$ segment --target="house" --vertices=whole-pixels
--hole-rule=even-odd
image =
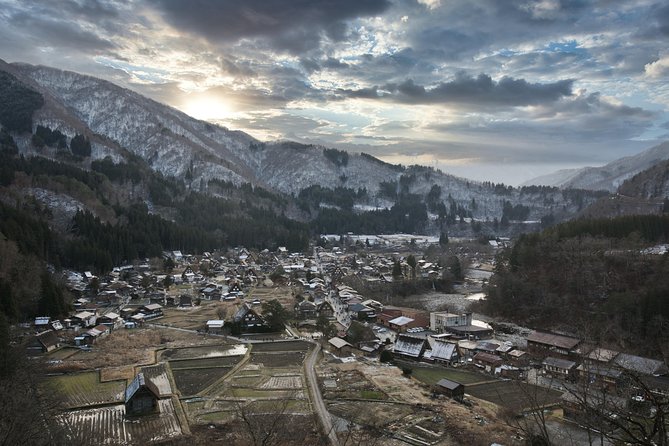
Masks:
[[[452,364],[458,361],[459,357],[456,344],[455,343],[429,337],[427,339],[432,350],[425,352],[424,358],[438,363]]]
[[[87,327],[95,325],[97,318],[96,314],[92,312],[88,311],[83,311],[76,314],[71,318],[74,325],[78,325],[82,327]]]
[[[317,306],[317,314],[318,316],[322,316],[328,319],[334,319],[335,317],[335,312],[332,306],[329,302],[325,301],[323,302]]]
[[[334,337],[329,340],[328,341],[329,346],[340,355],[345,356],[350,355],[353,349],[353,345],[349,343],[343,339],[338,337]]]
[[[181,295],[179,299],[179,307],[192,307],[193,305],[192,297],[189,295]]]
[[[243,303],[233,317],[233,322],[240,324],[241,331],[245,331],[249,330],[254,331],[261,329],[268,328],[262,316],[255,311],[248,303]]]
[[[452,398],[458,401],[462,401],[464,399],[465,387],[463,384],[445,378],[438,381],[433,388],[433,393],[435,394],[444,395],[450,398]]]
[[[668,374],[669,372],[666,365],[663,361],[622,353],[620,353],[613,359],[612,363],[619,368],[626,372],[643,376],[643,375],[652,376],[663,376]]]
[[[315,318],[317,314],[317,307],[314,303],[307,300],[303,300],[295,305],[295,316],[300,319],[308,319]]]
[[[159,304],[153,303],[155,304],[150,304],[140,307],[140,312],[144,315],[144,319],[148,319],[163,316],[162,306]]]
[[[575,338],[556,334],[534,331],[527,338],[527,350],[533,357],[542,359],[548,356],[557,357],[561,357],[566,359],[576,356],[576,349],[580,344],[582,340]]]
[[[397,355],[415,359],[419,359],[425,351],[427,342],[424,338],[411,336],[406,334],[398,334],[398,335],[393,348],[393,353]]]
[[[600,363],[584,362],[576,368],[576,373],[581,383],[596,387],[607,391],[610,390],[614,390],[616,387],[624,385],[624,376],[623,371],[613,367],[604,363]]]
[[[145,377],[143,373],[139,373],[127,387],[125,393],[125,410],[126,416],[139,416],[158,412],[159,408],[158,401],[160,393],[155,384]]]
[[[48,329],[50,325],[51,319],[51,318],[47,316],[42,316],[44,317],[36,317],[34,321],[34,324],[35,328],[39,330]]]
[[[482,352],[480,352],[473,356],[473,360],[474,364],[482,368],[487,372],[491,373],[495,373],[496,368],[502,365],[503,361],[501,357],[493,354]]]
[[[448,327],[472,325],[472,313],[466,313],[458,314],[446,312],[430,312],[430,330],[440,333],[447,331]]]
[[[60,347],[60,341],[55,331],[51,330],[46,330],[35,335],[36,343],[33,343],[33,346],[29,346],[29,348],[33,348],[37,347],[43,352],[49,352],[54,350]]]
[[[219,334],[223,332],[224,322],[225,324],[224,320],[209,320],[206,324],[206,331],[209,333],[215,334]]]
[[[543,370],[550,376],[562,379],[572,379],[576,371],[576,363],[569,360],[551,357],[546,357],[542,363]]]
[[[358,320],[368,320],[376,318],[376,311],[372,308],[366,306],[361,303],[356,303],[349,305],[348,310],[352,317]]]
[[[520,350],[515,350],[515,349],[508,352],[506,356],[507,356],[509,363],[513,366],[523,368],[529,366],[530,360],[529,355],[527,352]]]
[[[398,317],[388,321],[389,328],[400,333],[404,333],[410,328],[414,328],[414,324],[415,320],[411,318],[403,316]]]
[[[472,318],[472,313],[466,313],[458,314],[446,312],[430,312],[430,329],[438,333],[449,332],[463,338],[483,339],[492,335],[493,331],[491,327],[486,324],[479,323],[475,324]]]
[[[98,318],[97,323],[104,325],[108,327],[112,330],[121,326],[123,321],[121,317],[117,313],[109,312]]]

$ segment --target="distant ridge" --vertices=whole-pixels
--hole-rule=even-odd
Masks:
[[[669,159],[669,142],[665,142],[635,155],[621,158],[600,167],[586,167],[579,169],[570,169],[562,170],[526,181],[523,185],[543,185],[564,188],[572,188],[594,190],[606,190],[614,193],[624,181],[662,161]]]

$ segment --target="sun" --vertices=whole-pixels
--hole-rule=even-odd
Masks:
[[[218,98],[212,97],[199,97],[188,100],[182,107],[182,110],[187,114],[197,119],[204,120],[218,120],[228,118],[232,115],[233,111],[229,103]]]

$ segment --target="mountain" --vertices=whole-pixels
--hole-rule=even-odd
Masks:
[[[21,155],[45,157],[74,164],[79,168],[90,169],[116,177],[120,165],[142,170],[145,166],[160,175],[120,188],[117,180],[109,178],[116,186],[115,193],[96,201],[73,197],[104,221],[114,221],[113,212],[102,203],[106,200],[123,204],[138,200],[167,219],[175,220],[178,216],[170,200],[183,200],[184,190],[229,199],[232,188],[249,187],[240,193],[247,202],[264,201],[253,195],[259,187],[275,195],[271,200],[285,203],[280,209],[274,206],[272,211],[312,224],[313,232],[380,231],[397,231],[437,233],[446,225],[449,233],[471,233],[469,218],[477,220],[479,226],[471,225],[475,232],[491,233],[500,230],[493,222],[526,221],[560,221],[569,218],[596,199],[598,195],[583,191],[566,191],[544,187],[511,188],[500,184],[482,183],[459,178],[428,167],[391,165],[366,154],[350,153],[336,149],[287,141],[262,142],[247,134],[195,119],[177,110],[101,79],[48,67],[0,61],[0,72],[8,73],[28,89],[40,94],[44,103],[35,103],[30,132],[8,129]],[[90,142],[90,156],[80,160],[67,158],[67,150],[35,146],[35,133],[41,128],[50,137],[61,138],[66,147],[78,134]],[[49,193],[25,192],[40,199],[43,204],[68,199],[60,188]],[[183,190],[165,195],[164,191],[179,185]],[[175,183],[168,188],[162,180]]]
[[[669,159],[669,141],[648,149],[636,155],[621,158],[600,167],[586,167],[579,169],[572,169],[562,170],[526,181],[523,185],[545,185],[563,188],[575,188],[593,190],[606,190],[613,193],[626,180],[638,173],[651,167],[661,161]]]
[[[618,189],[616,194],[609,197],[598,200],[583,211],[582,215],[586,217],[614,217],[626,215],[638,215],[659,214],[669,212],[669,174],[669,160],[664,160],[645,170],[638,173],[623,183]]]

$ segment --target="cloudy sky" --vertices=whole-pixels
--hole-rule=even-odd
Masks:
[[[16,0],[0,0],[0,58],[10,62],[20,61],[48,65],[105,78],[201,118],[246,131],[262,140],[291,139],[369,153],[391,162],[427,164],[468,177],[513,183],[560,168],[599,164],[646,149],[669,136],[669,4],[659,0],[318,0]]]

